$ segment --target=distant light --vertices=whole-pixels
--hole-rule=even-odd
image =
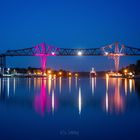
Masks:
[[[134,74],[131,72],[128,74],[132,76]]]
[[[48,79],[52,79],[52,75],[50,75],[49,74]]]
[[[77,54],[79,55],[77,56],[79,56],[83,55],[82,54],[81,50],[80,52],[79,50]]]
[[[68,75],[71,76],[72,74],[70,71]]]
[[[128,72],[126,68],[124,71],[124,73],[127,73]]]
[[[108,52],[105,52],[105,55],[108,55]]]
[[[43,76],[47,76],[46,72],[45,74],[44,72]]]
[[[53,71],[49,70],[47,72],[48,74],[52,74],[50,73]]]
[[[62,72],[59,72],[59,75],[62,75]]]
[[[52,55],[55,55],[55,52],[52,52]]]

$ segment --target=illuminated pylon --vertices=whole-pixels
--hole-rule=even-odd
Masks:
[[[113,57],[114,61],[115,67],[116,72],[118,73],[119,68],[119,64],[121,53],[119,49],[118,42],[116,42],[115,45],[115,52]]]
[[[41,65],[42,73],[45,73],[46,67],[47,58],[44,54],[42,57],[41,55]]]
[[[46,44],[44,43],[42,43],[34,47],[35,56],[40,56],[41,60],[41,66],[42,72],[44,75],[46,68],[47,56],[55,56],[57,53],[59,49],[59,48],[54,47]]]
[[[119,66],[120,56],[114,56],[113,58],[115,66],[115,70],[118,74],[119,68]]]
[[[104,56],[108,56],[108,57],[113,59],[114,60],[115,68],[116,73],[118,73],[119,69],[119,65],[120,59],[121,56],[125,56],[124,55],[122,52],[122,51],[124,47],[124,45],[121,45],[121,48],[119,48],[119,43],[117,42],[115,43],[114,43],[110,45],[106,46],[102,48],[104,52]]]

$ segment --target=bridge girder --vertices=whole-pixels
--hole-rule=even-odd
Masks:
[[[115,43],[98,48],[63,48],[59,48],[49,45],[45,44],[47,43],[42,43],[36,46],[29,48],[14,50],[8,50],[4,53],[0,54],[0,67],[6,67],[6,65],[5,60],[6,56],[40,56],[41,58],[41,63],[42,71],[44,74],[46,67],[46,57],[49,56],[86,56],[105,56],[113,58],[115,65],[116,72],[118,72],[119,66],[119,61],[121,56],[140,56],[140,50],[139,48],[135,48],[122,45],[117,42]]]
[[[135,48],[122,45],[121,44],[120,52],[117,52],[115,48],[118,43],[115,43],[98,48],[58,48],[50,45],[44,44],[46,43],[42,43],[38,45],[33,47],[29,48],[14,50],[7,50],[5,53],[1,54],[0,55],[11,56],[39,56],[43,55],[48,56],[77,56],[79,51],[80,52],[82,53],[82,56],[108,56],[113,54],[113,55],[117,54],[121,56],[135,56],[140,55],[140,50],[139,48]]]

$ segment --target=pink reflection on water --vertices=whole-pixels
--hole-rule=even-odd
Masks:
[[[120,79],[114,79],[108,78],[110,79],[105,79],[107,80],[106,85],[106,89],[105,104],[106,112],[114,113],[118,113],[117,114],[124,111],[125,105],[125,100],[123,96],[121,95],[120,90]],[[110,85],[114,87],[114,93],[110,93],[108,89],[109,84]]]
[[[53,112],[55,111],[53,110],[57,108],[57,103],[56,99],[54,95],[54,90],[52,96],[47,94],[47,89],[46,82],[45,80],[47,79],[42,78],[42,81],[40,90],[40,94],[36,94],[34,100],[34,105],[35,111],[41,115],[42,116],[44,116],[46,111],[49,113],[52,111]],[[53,97],[53,101],[52,99]]]
[[[60,49],[53,46],[48,45],[44,43],[42,43],[34,47],[34,56],[40,56],[41,60],[41,65],[42,73],[44,73],[46,68],[47,56],[56,56],[56,54],[59,50]]]

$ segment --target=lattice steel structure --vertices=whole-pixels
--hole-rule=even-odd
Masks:
[[[29,48],[14,50],[8,50],[0,55],[0,67],[5,67],[6,65],[6,57],[9,56],[40,56],[41,58],[41,63],[43,72],[44,71],[46,67],[46,57],[49,56],[81,56],[79,55],[86,56],[105,56],[110,57],[114,59],[116,71],[118,71],[119,65],[119,58],[122,56],[140,56],[140,50],[139,48],[135,48],[123,45],[116,42],[117,43],[115,43],[98,48],[84,48],[86,49],[80,48],[58,48],[54,46],[48,45],[46,43],[42,43],[36,46]]]

